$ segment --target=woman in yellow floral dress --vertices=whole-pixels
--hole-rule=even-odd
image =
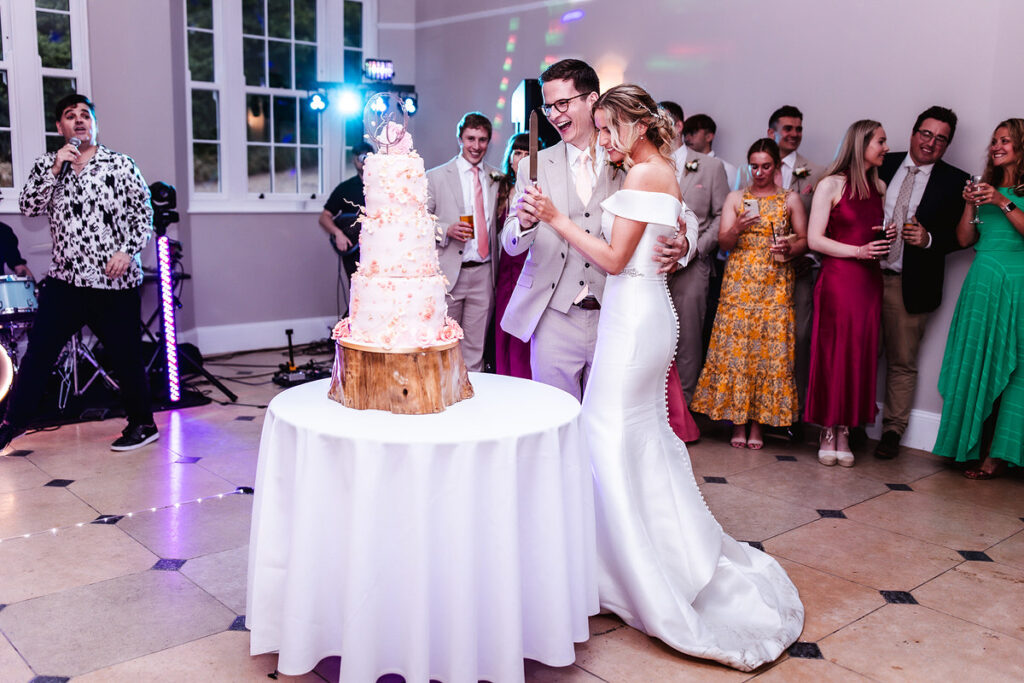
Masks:
[[[783,426],[793,424],[798,416],[798,402],[793,372],[794,350],[793,270],[789,260],[806,251],[806,214],[799,197],[776,184],[776,174],[781,165],[779,149],[772,138],[756,140],[748,152],[752,182],[749,187],[730,193],[724,203],[718,245],[729,254],[708,354],[690,408],[717,420],[730,420],[735,424],[730,444],[738,448],[763,448],[762,425]]]

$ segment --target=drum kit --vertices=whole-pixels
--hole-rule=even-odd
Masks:
[[[27,344],[28,331],[33,325],[38,308],[37,285],[31,278],[4,274],[0,279],[0,402],[6,397],[18,372],[19,360]],[[56,371],[61,381],[57,407],[63,411],[69,396],[81,396],[97,378],[102,378],[114,391],[118,390],[118,385],[104,370],[82,339],[80,330],[68,342],[58,360]],[[80,365],[83,361],[90,366],[82,374]]]

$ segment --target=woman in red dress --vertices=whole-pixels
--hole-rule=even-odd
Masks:
[[[838,154],[815,190],[808,227],[809,248],[823,255],[822,264],[814,295],[814,310],[806,420],[822,426],[818,459],[824,465],[852,466],[855,460],[849,445],[849,427],[873,422],[876,411],[876,376],[883,283],[878,259],[888,253],[891,239],[895,237],[895,226],[882,227],[884,184],[876,173],[888,150],[884,128],[877,121],[861,120],[849,126]]]

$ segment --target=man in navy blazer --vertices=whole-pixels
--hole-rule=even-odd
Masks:
[[[882,325],[886,356],[886,385],[883,415],[883,433],[874,454],[879,458],[888,459],[898,456],[900,440],[907,427],[917,380],[917,356],[929,316],[941,304],[946,254],[959,248],[954,231],[964,209],[963,188],[969,175],[941,160],[955,133],[957,117],[950,109],[934,106],[920,113],[913,128],[908,152],[888,153],[878,173],[888,186],[885,197],[885,223],[904,218],[898,227],[902,248],[895,247],[881,263],[884,279]],[[897,211],[898,197],[905,184],[909,193],[907,211]]]

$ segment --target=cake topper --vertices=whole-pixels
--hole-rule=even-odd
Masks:
[[[391,154],[391,153],[406,154],[412,150],[412,137],[408,130],[408,115],[403,98],[392,92],[381,92],[371,96],[364,108],[364,129],[370,142],[378,153]]]

